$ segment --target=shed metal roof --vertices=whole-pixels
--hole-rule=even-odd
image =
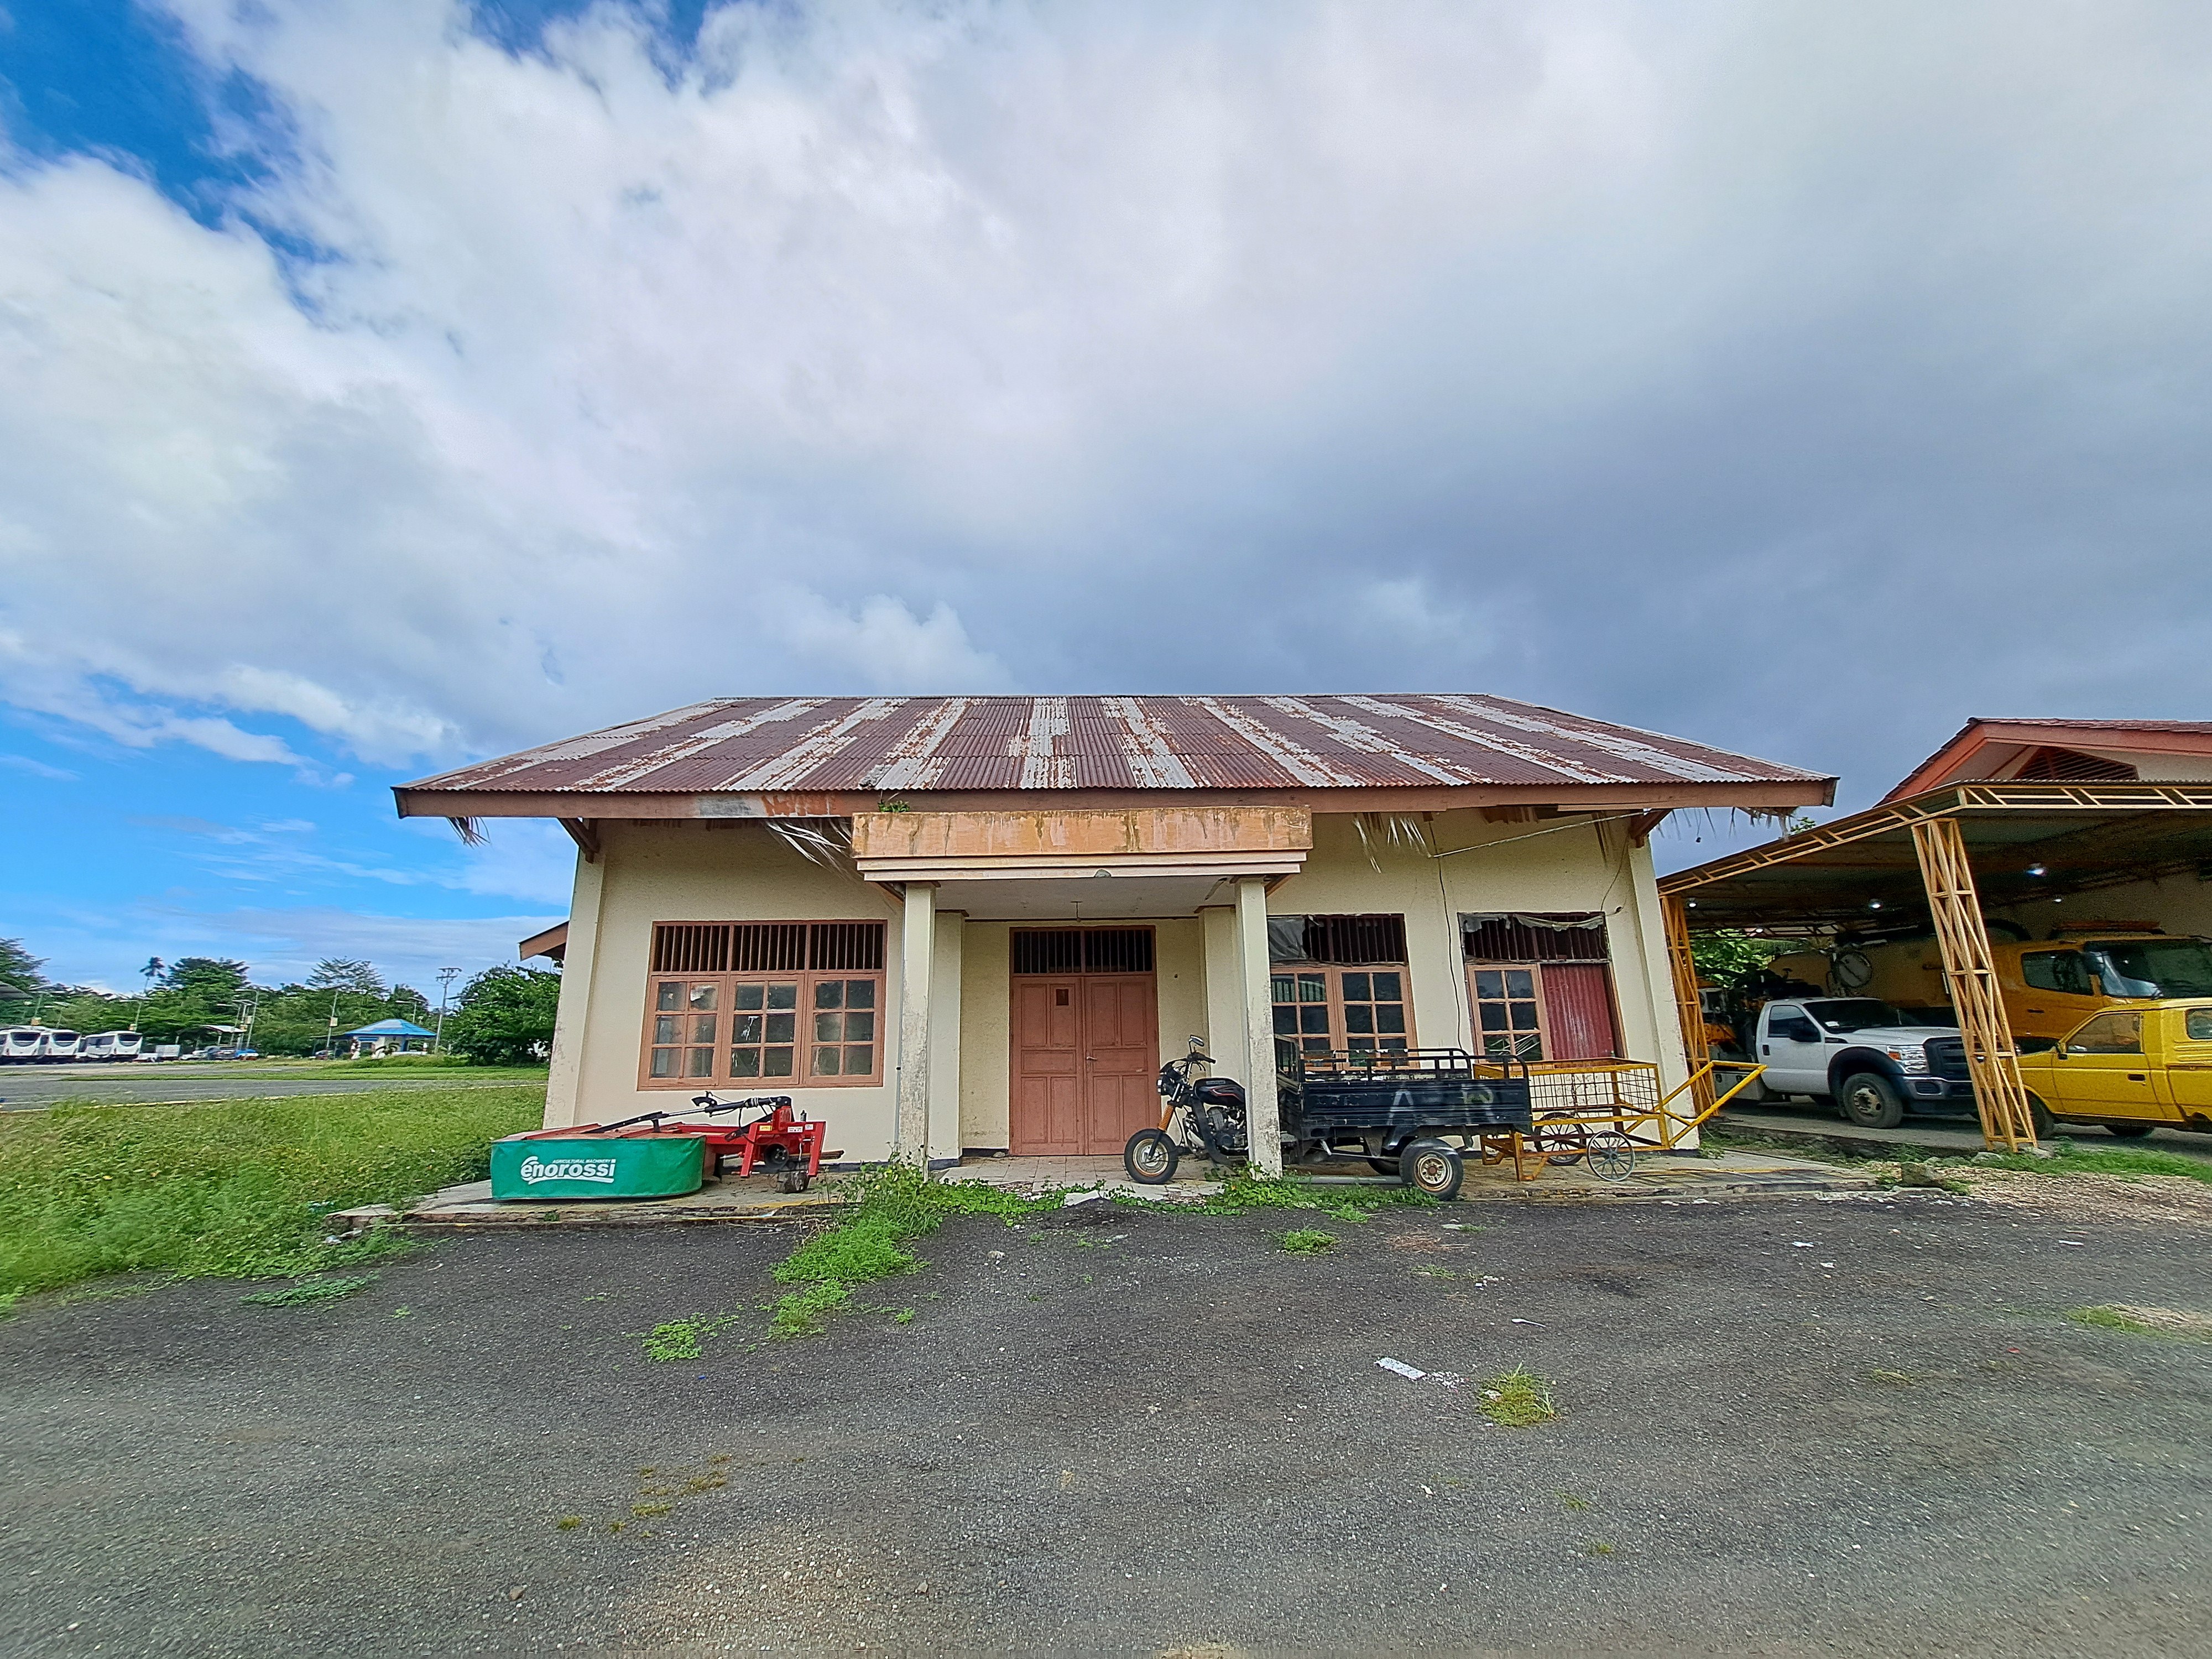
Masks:
[[[1496,696],[1476,695],[1140,696],[734,697],[709,701],[446,773],[401,789],[432,811],[437,796],[922,793],[1013,791],[1066,792],[1449,789],[1488,786],[1555,787],[1568,794],[1601,785],[1701,786],[1724,796],[1729,786],[1790,786],[1805,801],[1828,799],[1833,779],[1674,738]]]

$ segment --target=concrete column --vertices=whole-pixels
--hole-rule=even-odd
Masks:
[[[1619,836],[1626,844],[1620,861],[1628,878],[1627,937],[1613,945],[1616,994],[1625,1022],[1648,1031],[1663,1092],[1679,1086],[1689,1076],[1690,1064],[1683,1034],[1696,1010],[1693,978],[1692,1000],[1687,1012],[1678,1010],[1666,925],[1650,848],[1628,842],[1625,825],[1601,825],[1600,836]],[[1633,975],[1623,970],[1632,962],[1638,969]]]
[[[1202,931],[1206,1052],[1218,1060],[1223,1075],[1232,1075],[1242,1066],[1245,1042],[1243,1008],[1244,996],[1237,910],[1231,906],[1212,906],[1199,910]],[[1172,1052],[1179,1052],[1179,1045],[1163,1044]]]
[[[579,848],[550,1060],[543,1127],[567,1127],[584,1120],[582,1092],[584,1051],[607,863],[604,850],[596,861],[587,862]]]
[[[1247,1091],[1250,1166],[1256,1174],[1279,1176],[1283,1168],[1274,1053],[1265,880],[1256,876],[1238,879],[1236,917],[1243,992],[1243,1022],[1244,1042],[1244,1085]]]
[[[956,911],[939,912],[932,988],[933,1008],[930,1021],[928,1151],[932,1162],[958,1158],[962,1150],[961,1097],[962,1090],[961,1037],[963,1013],[963,965],[965,914]]]
[[[930,1109],[930,1056],[935,943],[935,885],[912,882],[906,886],[902,942],[901,1008],[893,1158],[927,1168]]]

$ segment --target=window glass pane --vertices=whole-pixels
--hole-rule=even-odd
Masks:
[[[872,1045],[848,1047],[845,1049],[845,1074],[850,1076],[865,1076],[872,1074],[874,1069]]]
[[[1303,1038],[1301,1043],[1302,1051],[1307,1053],[1327,1053],[1330,1051],[1330,1040],[1327,1036]]]
[[[2140,1015],[2117,1012],[2099,1016],[2078,1030],[2067,1043],[2069,1052],[2079,1054],[2140,1054]]]
[[[1372,1033],[1374,1029],[1374,1009],[1367,1004],[1347,1002],[1345,1011],[1346,1030],[1349,1033]]]
[[[1370,982],[1372,976],[1369,974],[1347,972],[1342,975],[1342,996],[1346,1002],[1370,1000]]]
[[[1384,1003],[1377,1006],[1375,1011],[1377,1030],[1387,1033],[1403,1033],[1406,1030],[1404,1008],[1401,1003]]]
[[[766,1040],[771,1042],[793,1042],[796,1036],[796,1015],[792,1013],[770,1013],[766,1016]]]
[[[1403,1053],[1407,1050],[1407,1043],[1403,1036],[1384,1036],[1379,1040],[1378,1046],[1381,1051]]]
[[[672,1048],[656,1048],[652,1050],[649,1071],[651,1076],[657,1079],[672,1078],[677,1075],[678,1049]]]
[[[695,1048],[688,1050],[690,1060],[688,1075],[694,1078],[710,1078],[713,1074],[714,1049],[702,1048]]]
[[[2055,952],[2041,952],[2024,956],[2021,960],[2023,979],[2028,987],[2055,991],[2059,988],[2055,970]]]
[[[1297,1031],[1298,1011],[1296,1006],[1278,1004],[1273,1008],[1273,1030],[1279,1035],[1293,1035]]]
[[[1308,1003],[1326,1003],[1328,1000],[1328,986],[1325,975],[1316,974],[1298,975],[1297,982],[1299,1001]]]
[[[1475,975],[1476,990],[1478,997],[1485,999],[1498,999],[1504,996],[1504,975],[1496,971],[1481,971]]]
[[[675,1015],[657,1015],[654,1022],[653,1042],[658,1044],[672,1044],[681,1042],[681,1018]]]
[[[716,1018],[711,1014],[692,1016],[690,1041],[695,1043],[711,1044],[715,1041]]]
[[[730,1075],[734,1078],[755,1078],[760,1075],[760,1054],[757,1048],[738,1048],[732,1051]]]
[[[733,1006],[739,1010],[758,1010],[763,1007],[765,987],[757,983],[738,984],[734,988]]]
[[[1512,1029],[1518,1030],[1533,1030],[1538,1027],[1537,1006],[1533,1003],[1515,1002],[1510,1005]]]
[[[842,1016],[835,1012],[817,1012],[814,1017],[814,1035],[817,1042],[835,1042],[840,1038]]]
[[[845,982],[841,981],[826,980],[817,982],[814,988],[814,1006],[819,1009],[836,1009],[842,1006]]]
[[[783,1009],[797,1009],[799,986],[795,983],[772,983],[768,988],[768,1007],[772,1010]]]
[[[1352,1054],[1374,1053],[1374,1039],[1370,1036],[1349,1036],[1346,1041],[1346,1052]]]
[[[877,1003],[875,981],[872,980],[854,980],[846,981],[846,1003],[848,1009],[873,1009]]]
[[[1326,1006],[1308,1006],[1301,1009],[1301,1029],[1304,1033],[1326,1035],[1329,1030],[1328,1011]]]
[[[757,1014],[750,1015],[740,1014],[733,1017],[733,1042],[756,1044],[762,1041],[763,1017]]]
[[[1504,1005],[1499,1002],[1484,1002],[1480,1006],[1480,1024],[1485,1031],[1504,1030],[1509,1026]]]
[[[713,1010],[716,1007],[718,987],[713,983],[692,984],[690,993],[690,1006],[696,1011]]]
[[[1294,976],[1285,975],[1277,975],[1271,977],[1271,999],[1277,1003],[1288,1003],[1296,1000],[1296,981]]]
[[[1534,976],[1528,969],[1510,969],[1505,971],[1506,994],[1510,998],[1528,998],[1534,995]]]
[[[872,1012],[848,1012],[845,1018],[844,1038],[848,1042],[864,1042],[872,1043],[874,1035],[874,1016]]]
[[[657,990],[656,1008],[662,1011],[672,1011],[682,1007],[683,987],[679,982],[660,982]]]
[[[840,1073],[842,1051],[838,1048],[817,1046],[813,1051],[813,1068],[817,1076],[835,1076]]]
[[[763,1063],[762,1075],[770,1077],[789,1077],[793,1075],[794,1048],[787,1047],[766,1048],[763,1052]]]
[[[1374,974],[1371,977],[1373,985],[1373,999],[1378,1002],[1402,1001],[1401,975],[1395,972]]]

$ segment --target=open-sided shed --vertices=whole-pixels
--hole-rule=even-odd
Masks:
[[[2012,1034],[1996,988],[1984,913],[2212,868],[2212,782],[2014,781],[1963,782],[1886,801],[1856,814],[1662,878],[1659,883],[1686,1037],[1698,1007],[1688,951],[1692,927],[1804,931],[1923,915],[1937,938],[1972,1070],[1985,1137],[1990,1146],[2014,1148],[2034,1144]]]

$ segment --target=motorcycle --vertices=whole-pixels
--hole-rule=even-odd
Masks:
[[[1245,1090],[1231,1079],[1199,1075],[1216,1063],[1203,1052],[1204,1039],[1193,1036],[1186,1057],[1164,1064],[1156,1085],[1164,1103],[1159,1125],[1139,1130],[1125,1145],[1123,1164],[1131,1179],[1143,1185],[1162,1185],[1172,1181],[1182,1157],[1205,1155],[1212,1166],[1246,1158],[1249,1149]]]

